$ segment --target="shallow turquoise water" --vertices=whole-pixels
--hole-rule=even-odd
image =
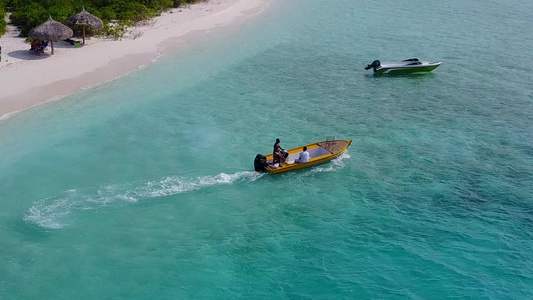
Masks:
[[[276,5],[255,23],[191,44],[185,52],[160,58],[156,63],[132,75],[25,112],[0,122],[0,299],[184,299],[191,298],[433,299],[450,298],[485,299],[533,299],[533,96],[532,92],[533,4],[526,1],[442,1],[438,3],[423,1],[297,1]],[[347,154],[328,164],[279,177],[252,173],[254,155],[271,151],[273,140],[279,136],[285,149],[320,140],[330,136],[354,140]],[[434,73],[416,76],[374,77],[362,68],[375,59],[388,61],[413,57],[444,62]]]

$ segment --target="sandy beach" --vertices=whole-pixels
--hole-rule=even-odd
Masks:
[[[30,45],[18,36],[18,30],[13,26],[8,26],[8,32],[0,38],[2,53],[0,65],[0,119],[8,117],[15,113],[45,102],[59,99],[82,89],[100,84],[128,74],[154,61],[167,47],[165,42],[171,39],[175,40],[190,34],[208,34],[213,29],[249,20],[264,11],[270,4],[270,0],[213,0],[185,7],[173,9],[139,26],[132,27],[121,40],[114,40],[101,37],[91,37],[86,40],[86,45],[78,48],[61,41],[55,44],[54,55],[50,55],[49,46],[44,55],[37,56],[29,52]]]

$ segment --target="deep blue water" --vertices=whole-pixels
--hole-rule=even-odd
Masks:
[[[301,299],[533,299],[533,69],[532,50],[533,3],[526,1],[380,1],[296,1],[278,2],[257,20],[239,28],[217,30],[206,39],[195,40],[186,50],[167,55],[134,74],[0,121],[0,299]],[[268,153],[277,137],[286,149],[332,137],[354,140],[347,153],[331,163],[277,177],[253,172],[253,159],[257,153]],[[412,57],[443,62],[430,74],[378,78],[362,68],[374,60],[393,61]]]

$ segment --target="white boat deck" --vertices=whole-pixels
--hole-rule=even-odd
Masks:
[[[321,147],[316,147],[318,148],[308,149],[308,150],[310,157],[310,159],[324,155],[329,154],[331,153],[327,150]],[[301,152],[297,152],[295,153],[289,154],[289,155],[286,160],[287,163],[292,163],[297,159],[298,159]]]
[[[407,67],[412,68],[423,67],[440,64],[440,62],[419,61],[418,62],[410,61],[403,61],[401,62],[382,62],[380,66],[380,68],[403,68]]]

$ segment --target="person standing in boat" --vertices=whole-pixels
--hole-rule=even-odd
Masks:
[[[295,160],[295,163],[304,163],[308,162],[310,155],[308,151],[306,146],[303,147],[303,152],[300,153],[299,158]]]
[[[282,166],[282,151],[284,150],[280,145],[280,138],[276,139],[276,143],[274,144],[273,151],[273,164],[278,163],[279,163],[279,166]]]

